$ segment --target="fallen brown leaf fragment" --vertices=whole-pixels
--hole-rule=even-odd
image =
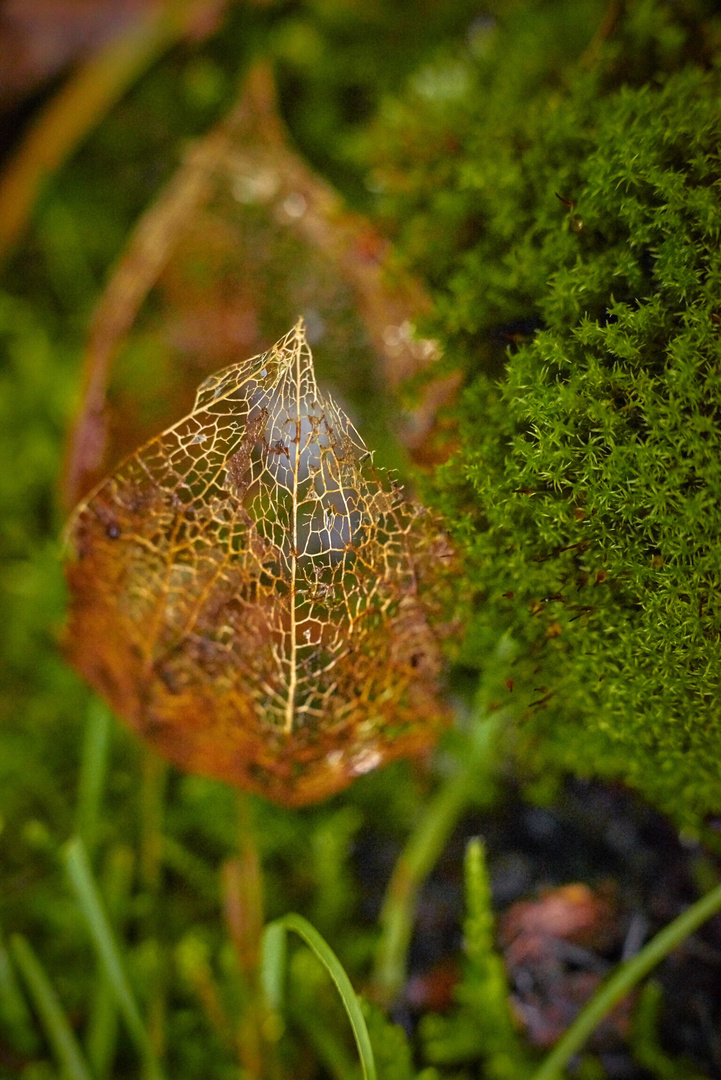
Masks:
[[[601,984],[609,967],[606,954],[620,939],[619,915],[613,889],[601,887],[595,891],[585,884],[574,883],[545,892],[538,900],[517,902],[499,919],[499,939],[513,991],[511,1002],[532,1044],[547,1048],[557,1042]],[[607,1018],[594,1034],[592,1045],[597,1051],[620,1046],[629,1034],[632,999],[627,997]]]

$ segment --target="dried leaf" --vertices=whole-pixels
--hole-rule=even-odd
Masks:
[[[432,743],[446,714],[436,695],[440,665],[438,608],[452,574],[452,554],[438,522],[391,483],[384,486],[360,437],[334,402],[319,393],[302,321],[267,353],[218,372],[200,385],[192,413],[130,457],[77,508],[69,525],[71,606],[67,645],[71,662],[133,728],[184,769],[222,778],[286,804],[303,804],[327,796],[383,762],[418,751]]]
[[[498,935],[510,981],[514,990],[511,1001],[530,1042],[535,1046],[549,1047],[556,1043],[597,990],[609,966],[608,954],[619,948],[622,927],[617,900],[612,884],[602,884],[594,890],[582,883],[572,883],[549,890],[536,900],[518,901],[500,917]],[[628,1036],[632,999],[626,998],[599,1024],[589,1045],[599,1050],[615,1048]]]
[[[249,354],[280,334],[299,311],[307,313],[320,357],[363,351],[388,393],[427,367],[438,353],[432,342],[416,340],[412,328],[431,303],[420,282],[401,270],[390,246],[368,219],[348,209],[331,186],[295,150],[278,111],[273,77],[267,64],[259,63],[246,76],[237,102],[225,118],[192,147],[174,177],[139,220],[94,315],[86,350],[82,407],[69,443],[63,487],[64,503],[69,509],[133,448],[190,405],[193,390],[204,374],[236,357],[240,349]],[[459,379],[449,376],[428,382],[410,414],[396,411],[396,433],[417,462],[426,465],[447,456],[450,435],[438,425],[438,413],[454,395]],[[170,410],[158,421],[156,402],[142,399],[150,384],[139,387],[133,358],[138,351],[153,356],[153,373],[166,389],[162,400]],[[353,364],[337,374],[333,378],[355,377]]]

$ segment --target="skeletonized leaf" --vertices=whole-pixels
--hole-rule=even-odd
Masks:
[[[321,799],[383,762],[418,751],[433,741],[446,714],[436,695],[440,658],[435,606],[451,575],[452,554],[437,522],[391,483],[383,484],[358,433],[332,400],[319,394],[302,321],[267,353],[218,372],[200,385],[192,413],[131,456],[76,509],[68,527],[72,554],[67,570],[71,596],[67,648],[72,663],[131,726],[184,769],[225,779],[289,805]]]

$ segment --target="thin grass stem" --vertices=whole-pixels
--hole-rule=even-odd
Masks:
[[[23,979],[59,1065],[69,1080],[92,1080],[92,1075],[57,995],[47,974],[26,938],[21,935],[12,935],[11,948],[14,961]]]
[[[37,1049],[37,1036],[33,1027],[32,1017],[21,988],[17,980],[6,944],[0,930],[0,1019],[6,1031],[10,1032],[13,1043],[23,1052],[30,1053]]]
[[[109,708],[97,698],[92,698],[89,704],[83,744],[76,811],[76,833],[82,838],[88,852],[92,854],[97,838],[100,809],[106,778],[112,718]]]
[[[118,1025],[118,1008],[115,993],[103,967],[99,965],[97,988],[92,1001],[85,1041],[86,1051],[95,1076],[100,1080],[110,1075],[116,1049]],[[121,930],[132,885],[134,865],[134,853],[127,845],[118,845],[108,852],[102,882],[109,920],[116,934]]]
[[[480,802],[490,793],[489,785],[485,781],[492,766],[494,740],[504,716],[499,712],[478,723],[473,749],[456,773],[445,781],[427,806],[398,861],[387,889],[380,917],[382,930],[372,982],[373,997],[380,1004],[386,1005],[398,995],[405,979],[407,954],[411,939],[416,903],[420,888],[437,861],[453,830],[469,806]]]
[[[81,839],[76,836],[64,846],[64,858],[70,881],[99,961],[113,989],[119,1009],[131,1037],[143,1059],[148,1076],[156,1080],[162,1080],[162,1073],[147,1031],[131,989],[109,921],[102,904],[98,888],[93,876],[88,856]]]

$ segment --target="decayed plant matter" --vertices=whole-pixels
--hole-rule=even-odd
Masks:
[[[422,749],[434,739],[446,713],[436,696],[440,666],[438,606],[452,569],[452,554],[438,522],[391,483],[383,484],[358,433],[332,400],[319,393],[302,321],[268,352],[215,373],[200,386],[192,413],[125,460],[73,513],[68,533],[72,553],[67,571],[71,595],[67,648],[72,663],[133,728],[184,769],[222,778],[287,804],[301,804],[327,796],[378,764]]]

